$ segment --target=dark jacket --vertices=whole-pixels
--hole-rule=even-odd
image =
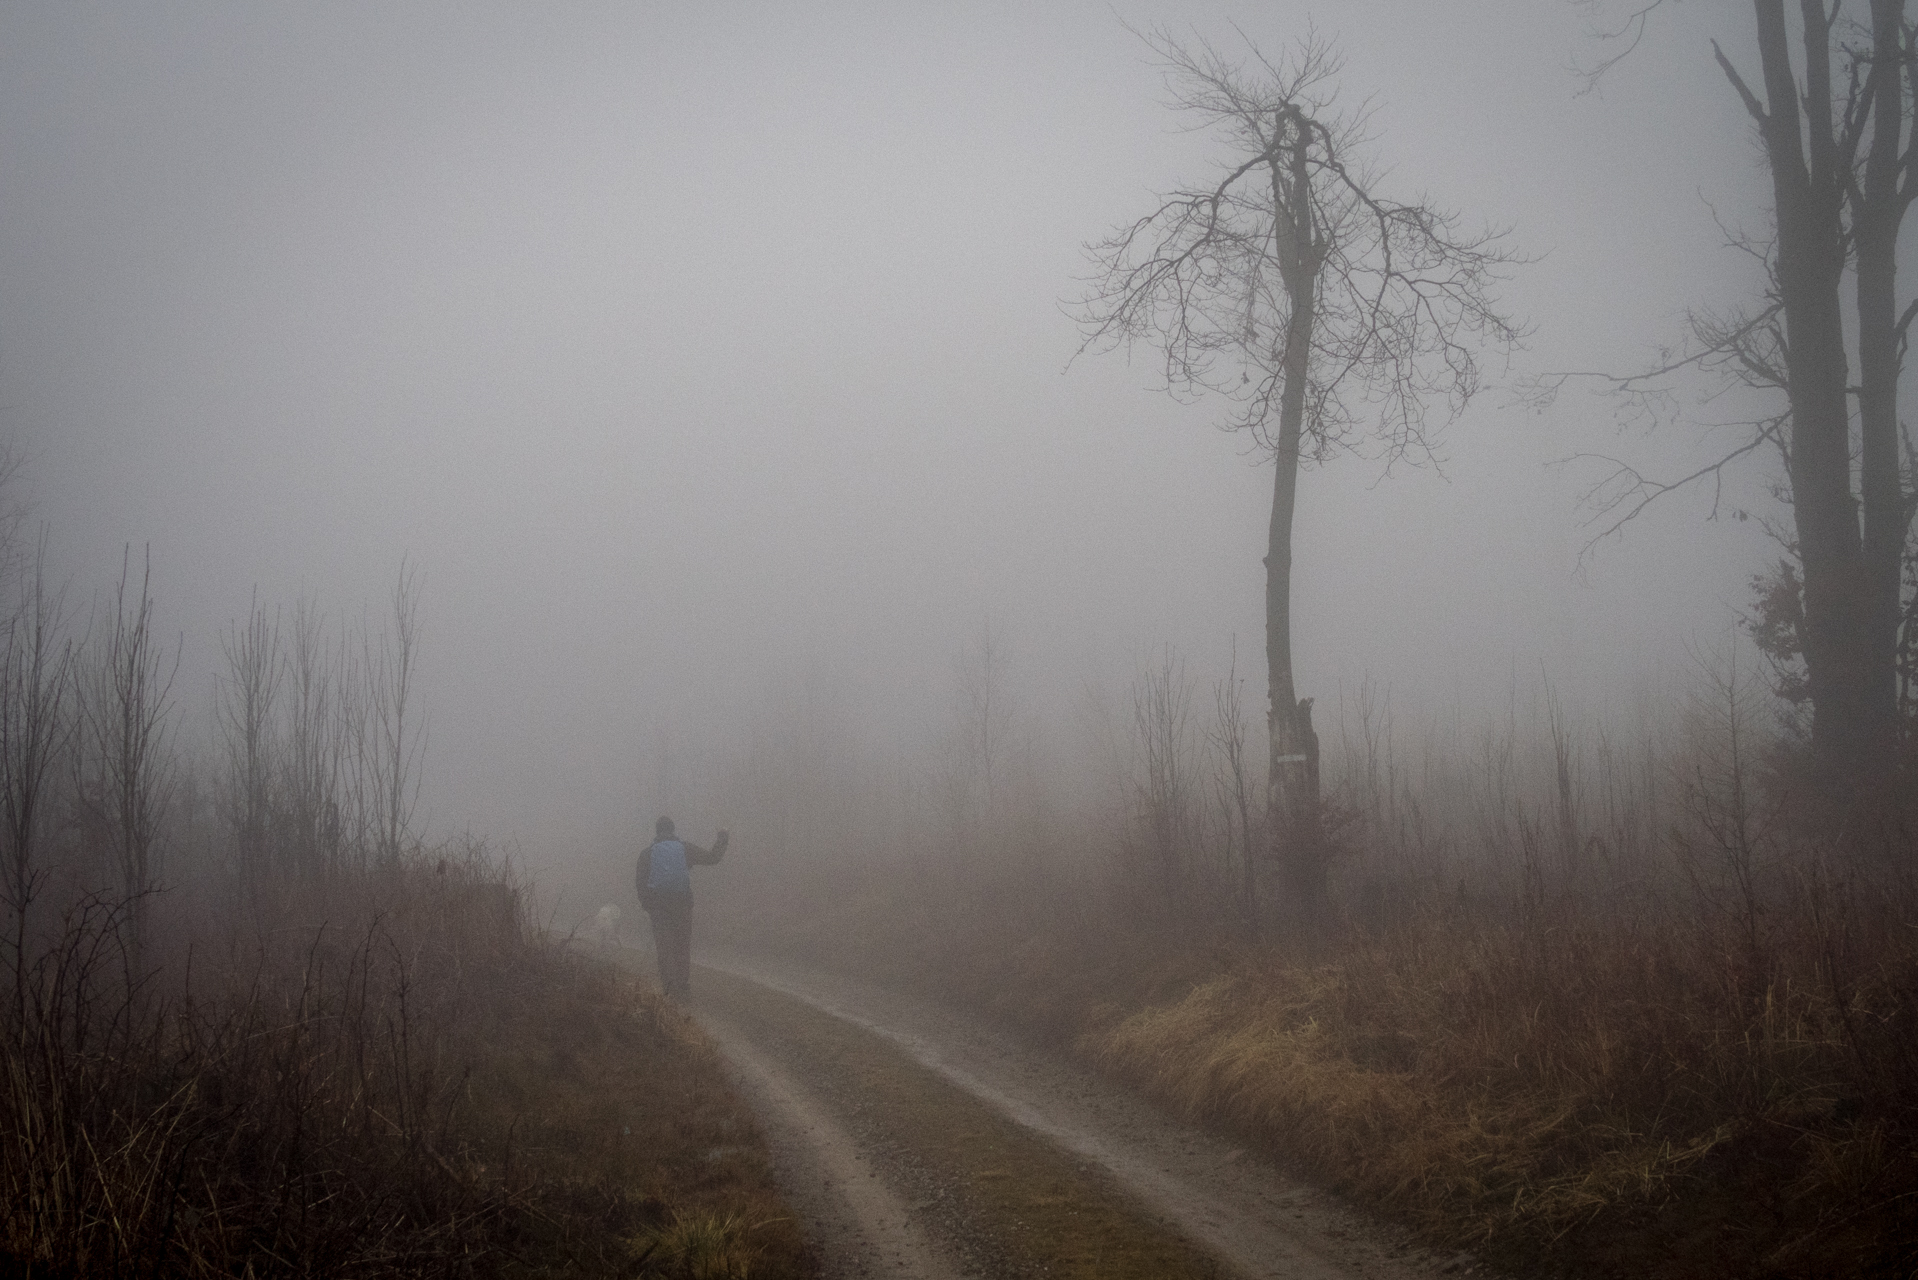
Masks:
[[[657,900],[667,897],[683,897],[690,900],[690,887],[681,894],[648,887],[653,875],[653,851],[669,839],[683,847],[687,866],[716,864],[720,862],[729,844],[729,833],[721,830],[710,850],[673,836],[658,838],[641,853],[636,868],[636,887],[642,907],[650,912]]]

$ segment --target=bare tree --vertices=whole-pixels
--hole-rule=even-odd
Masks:
[[[410,833],[420,784],[419,765],[424,746],[422,726],[417,721],[417,701],[414,685],[417,677],[420,585],[417,569],[403,562],[390,600],[394,632],[381,634],[376,646],[370,638],[366,641],[366,676],[371,701],[373,829],[376,856],[385,861],[397,860]]]
[[[0,437],[0,594],[12,595],[16,586],[24,585],[27,549],[24,529],[32,508],[30,502],[21,491],[26,458],[16,440],[10,435]]]
[[[321,877],[339,869],[345,857],[392,857],[410,837],[423,746],[415,686],[418,653],[417,578],[405,567],[391,602],[393,631],[342,633],[336,644],[318,608],[308,599],[297,601],[285,642],[278,625],[256,602],[244,627],[236,623],[222,642],[229,669],[219,691],[218,712],[228,760],[228,813],[244,867],[249,873]]]
[[[130,548],[111,614],[82,703],[86,748],[81,757],[89,776],[82,779],[82,791],[109,836],[112,860],[129,910],[133,934],[130,950],[137,965],[143,954],[145,899],[157,886],[162,820],[170,801],[174,775],[170,747],[171,684],[178,665],[178,651],[170,664],[156,644],[148,552],[137,596],[130,598]]]
[[[341,848],[341,784],[348,741],[342,656],[329,651],[323,622],[314,604],[302,598],[295,606],[287,657],[288,705],[282,761],[283,806],[296,861],[309,875],[337,871]]]
[[[1766,882],[1776,859],[1781,803],[1760,786],[1755,760],[1754,725],[1762,722],[1761,689],[1739,672],[1735,644],[1722,655],[1695,654],[1704,683],[1689,699],[1686,714],[1691,749],[1674,776],[1682,819],[1671,830],[1675,853],[1700,905],[1733,924],[1745,968],[1749,996],[1763,999],[1771,985],[1765,980]]]
[[[1767,285],[1763,299],[1747,310],[1695,315],[1686,342],[1637,375],[1597,374],[1612,390],[1645,405],[1669,396],[1673,378],[1695,370],[1779,395],[1785,408],[1753,417],[1733,446],[1688,476],[1656,481],[1619,462],[1593,493],[1613,533],[1653,501],[1701,480],[1716,483],[1730,464],[1776,448],[1784,466],[1780,495],[1793,512],[1784,571],[1760,580],[1761,627],[1770,627],[1768,653],[1803,656],[1815,771],[1831,793],[1888,782],[1898,759],[1901,660],[1913,630],[1904,572],[1915,503],[1911,475],[1912,444],[1897,418],[1898,386],[1918,299],[1898,304],[1896,246],[1905,213],[1918,192],[1918,43],[1903,0],[1870,0],[1864,23],[1847,16],[1845,0],[1800,0],[1794,25],[1782,0],[1752,0],[1761,72],[1755,88],[1714,41],[1714,59],[1754,121],[1773,184],[1772,225],[1762,237],[1733,233],[1733,245],[1761,260]],[[1650,0],[1614,34],[1635,46],[1662,0]],[[1855,313],[1849,337],[1844,314],[1848,299]],[[1548,394],[1573,375],[1546,380]],[[1623,52],[1592,72],[1602,74]]]
[[[1011,682],[1012,666],[1009,648],[987,619],[982,624],[975,641],[954,658],[951,720],[940,736],[939,784],[946,808],[949,832],[958,852],[977,854],[983,847],[998,848],[1010,836],[1007,771],[1015,748],[1016,708]]]
[[[1134,727],[1142,772],[1134,781],[1138,822],[1145,840],[1146,870],[1160,906],[1176,912],[1191,900],[1191,858],[1195,812],[1192,733],[1190,726],[1191,688],[1183,660],[1168,647],[1157,663],[1142,670],[1132,688]]]
[[[217,714],[228,761],[228,818],[233,830],[241,874],[248,883],[273,872],[270,839],[273,826],[273,735],[275,727],[275,705],[283,675],[278,626],[258,604],[256,592],[250,605],[248,621],[243,627],[234,622],[221,642],[228,670],[218,689]]]
[[[1251,432],[1274,460],[1274,491],[1265,562],[1266,574],[1270,830],[1290,908],[1303,924],[1323,916],[1327,852],[1321,834],[1311,702],[1296,695],[1291,646],[1291,537],[1299,468],[1345,451],[1365,454],[1385,463],[1436,461],[1435,403],[1443,420],[1454,418],[1481,385],[1476,351],[1485,344],[1510,349],[1522,333],[1493,303],[1490,292],[1515,259],[1498,230],[1467,232],[1458,216],[1422,200],[1403,202],[1386,197],[1362,160],[1368,112],[1336,109],[1339,56],[1312,33],[1280,64],[1249,48],[1249,66],[1234,62],[1207,44],[1155,30],[1142,37],[1163,65],[1174,106],[1224,142],[1228,154],[1215,181],[1167,194],[1154,210],[1088,249],[1097,267],[1094,287],[1081,303],[1085,351],[1148,340],[1163,351],[1166,386],[1177,393],[1221,393],[1236,403],[1229,426]]]
[[[1247,724],[1241,696],[1242,679],[1236,675],[1236,644],[1234,640],[1229,674],[1213,686],[1215,719],[1207,735],[1218,759],[1214,783],[1224,815],[1229,859],[1236,853],[1240,877],[1239,892],[1241,913],[1248,928],[1256,928],[1258,919],[1257,862],[1253,839],[1252,796],[1247,757]],[[1235,829],[1239,838],[1233,839]]]
[[[6,904],[13,917],[13,973],[16,1025],[24,1027],[29,913],[47,874],[37,858],[50,773],[71,728],[64,712],[72,664],[72,641],[62,636],[59,596],[49,599],[44,576],[45,538],[43,534],[18,609],[6,625],[4,658],[0,660],[0,840],[4,840],[4,892]]]
[[[988,822],[996,821],[1005,764],[1012,731],[1012,701],[1008,683],[1010,658],[1003,640],[995,639],[989,619],[983,622],[977,647],[962,657],[957,666],[957,687],[968,758],[976,765]]]

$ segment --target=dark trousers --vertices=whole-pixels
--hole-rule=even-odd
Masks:
[[[647,908],[655,940],[660,984],[665,994],[681,999],[688,998],[690,990],[692,897],[684,894],[662,894],[655,897]]]

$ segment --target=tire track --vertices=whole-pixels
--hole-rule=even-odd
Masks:
[[[777,1176],[789,1200],[806,1221],[825,1276],[895,1280],[959,1280],[960,1274],[913,1224],[905,1201],[894,1193],[853,1139],[822,1103],[765,1054],[734,1023],[708,1010],[699,1012],[699,1020],[733,1066],[738,1081],[766,1129]]]

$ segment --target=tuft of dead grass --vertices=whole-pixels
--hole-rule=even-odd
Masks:
[[[665,1277],[674,1280],[747,1280],[761,1249],[751,1240],[755,1228],[740,1214],[703,1214],[675,1211],[667,1222],[646,1230],[632,1242],[636,1265],[639,1275]]]

